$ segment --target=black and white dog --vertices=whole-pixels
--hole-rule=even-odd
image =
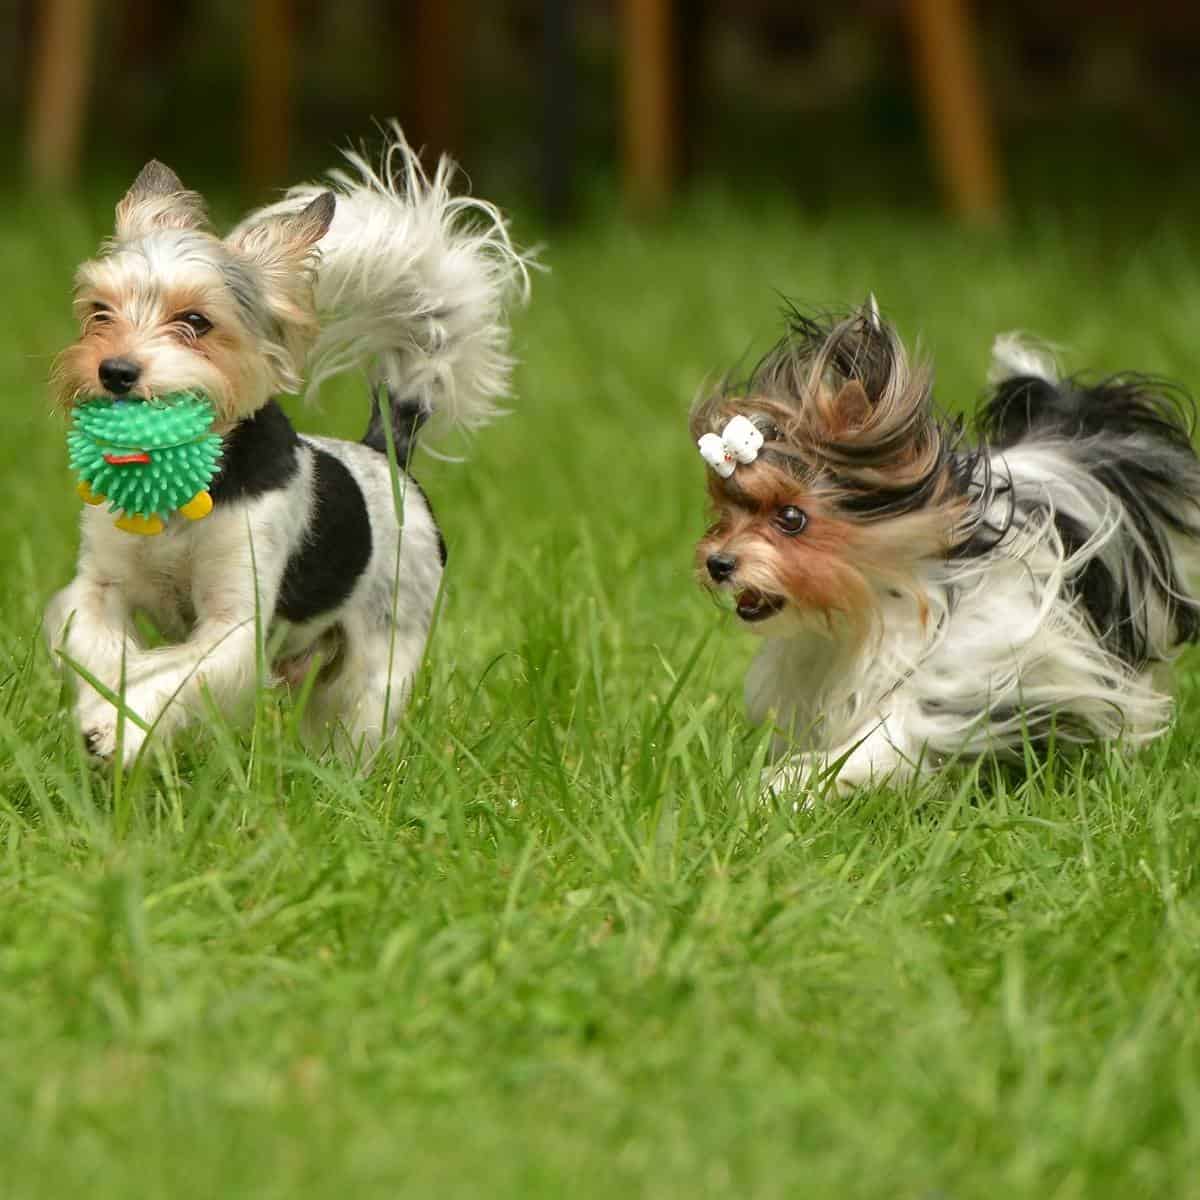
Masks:
[[[430,179],[394,125],[379,171],[351,152],[348,172],[332,172],[330,188],[303,186],[247,218],[224,240],[210,231],[202,200],[162,164],[148,163],[117,208],[115,237],[78,270],[75,303],[82,334],[60,357],[54,376],[65,407],[96,394],[146,399],[181,391],[202,392],[214,405],[223,447],[210,516],[196,522],[172,518],[158,537],[122,532],[102,508],[85,509],[77,577],[51,601],[44,624],[49,643],[77,684],[76,716],[90,752],[105,759],[117,753],[118,693],[126,709],[122,756],[134,761],[151,727],[164,736],[203,714],[206,697],[223,711],[242,710],[260,678],[260,646],[269,646],[272,677],[295,683],[314,678],[304,722],[311,742],[370,754],[397,724],[422,657],[441,580],[446,551],[427,500],[405,469],[421,424],[476,428],[496,413],[510,373],[504,305],[528,287],[527,268],[494,206],[450,193],[453,166],[444,159]],[[368,372],[374,408],[361,444],[297,434],[274,397],[361,367]],[[175,644],[149,649],[140,640],[131,619],[141,609]]]
[[[701,583],[730,597],[742,624],[765,639],[745,682],[750,715],[776,726],[771,784],[783,789],[834,775],[841,789],[928,774],[957,755],[1018,754],[1027,738],[1140,745],[1166,729],[1173,708],[1163,669],[1183,645],[1200,637],[1200,604],[1193,589],[1200,557],[1200,464],[1191,444],[1192,410],[1184,395],[1163,381],[1132,374],[1093,382],[1061,377],[1052,358],[1010,336],[996,342],[990,396],[979,417],[980,442],[965,446],[958,427],[937,417],[929,369],[913,363],[873,303],[841,320],[813,320],[793,311],[785,336],[746,381],[727,384],[696,407],[691,427],[705,461],[715,521],[697,548]]]

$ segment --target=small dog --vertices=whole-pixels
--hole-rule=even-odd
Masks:
[[[1190,443],[1190,402],[1177,388],[1141,375],[1118,376],[1092,384],[1059,376],[1050,357],[1009,335],[996,340],[989,397],[978,418],[982,444],[964,447],[959,426],[938,420],[927,367],[909,365],[904,349],[871,300],[861,311],[839,320],[813,320],[792,311],[787,334],[741,386],[724,386],[694,409],[691,425],[709,470],[709,490],[718,518],[698,546],[697,568],[703,585],[733,597],[739,620],[766,639],[749,672],[745,693],[752,718],[775,721],[773,786],[781,788],[835,778],[840,789],[925,775],[955,757],[1019,752],[1026,739],[1142,744],[1164,730],[1172,701],[1155,680],[1158,668],[1200,635],[1200,607],[1186,580],[1196,565],[1200,523],[1200,465]]]
[[[223,443],[210,516],[194,523],[172,517],[156,538],[122,532],[103,508],[85,508],[77,576],[50,604],[44,624],[49,644],[77,684],[76,717],[90,753],[107,760],[117,752],[118,693],[127,711],[122,754],[127,765],[138,756],[150,727],[166,736],[203,713],[206,695],[220,710],[238,711],[255,690],[266,645],[273,677],[297,684],[313,676],[304,729],[316,744],[341,739],[368,756],[396,725],[424,651],[447,555],[426,496],[406,470],[421,424],[477,428],[497,412],[511,373],[504,305],[528,287],[527,266],[493,205],[449,193],[454,167],[444,158],[430,179],[394,124],[378,173],[358,154],[348,153],[349,172],[332,171],[330,188],[302,186],[247,218],[224,240],[210,231],[202,199],[159,162],[148,163],[117,208],[115,236],[77,274],[75,304],[82,335],[59,357],[54,378],[63,407],[98,393],[134,401],[189,390],[209,397]],[[275,398],[355,368],[368,370],[373,408],[361,444],[297,434]],[[131,621],[141,609],[174,645],[146,649]]]

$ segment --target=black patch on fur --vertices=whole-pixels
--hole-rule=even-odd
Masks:
[[[224,504],[254,497],[286,487],[299,469],[298,454],[299,440],[289,420],[274,399],[252,416],[241,422],[224,438],[221,463],[208,490],[215,504]]]
[[[1003,473],[996,475],[988,448],[983,446],[967,454],[962,455],[954,476],[962,493],[969,499],[975,517],[967,523],[967,535],[951,550],[951,557],[959,559],[981,557],[994,551],[1010,531],[1017,516],[1017,497],[1010,477]],[[999,501],[1004,502],[999,517],[988,512]]]
[[[1071,578],[1072,590],[1087,613],[1095,630],[1108,649],[1127,661],[1142,661],[1145,657],[1145,647],[1139,643],[1137,622],[1133,619],[1131,599],[1126,585],[1114,575],[1097,555],[1089,559],[1080,571]],[[1088,540],[1090,531],[1083,523],[1065,513],[1055,512],[1053,520],[1067,556],[1076,555]]]
[[[397,397],[385,386],[380,386],[372,397],[371,415],[367,430],[363,436],[362,443],[370,448],[386,455],[388,451],[385,421],[390,422],[397,464],[406,469],[411,460],[419,431],[429,416],[429,412],[418,399]],[[383,411],[386,402],[387,414]]]
[[[1070,584],[1106,648],[1137,668],[1146,665],[1151,657],[1144,616],[1136,602],[1137,595],[1156,593],[1172,618],[1177,642],[1200,641],[1200,603],[1192,598],[1174,566],[1169,535],[1200,540],[1200,464],[1190,442],[1195,423],[1195,406],[1185,391],[1170,382],[1140,375],[1121,375],[1090,384],[1073,377],[1057,383],[1021,375],[1001,382],[977,418],[981,433],[1002,450],[1030,439],[1053,439],[1119,502],[1138,540],[1128,538],[1119,559],[1125,570],[1118,575],[1097,555],[1072,577]],[[1068,555],[1080,549],[1093,532],[1063,513],[1053,514],[1054,523]]]
[[[1057,383],[1033,376],[1017,376],[1001,381],[976,417],[980,434],[996,448],[1005,448],[1025,439],[1031,432],[1058,433],[1069,438],[1142,434],[1192,454],[1191,438],[1195,425],[1195,404],[1185,390],[1170,381],[1142,374],[1126,374],[1105,378],[1091,385],[1079,377],[1069,377]]]
[[[380,386],[372,398],[372,411],[368,428],[362,439],[364,445],[386,456],[388,452],[383,405],[387,400],[397,464],[406,472],[409,483],[417,489],[428,509],[437,537],[441,565],[446,566],[448,553],[445,541],[427,494],[409,470],[419,431],[430,415],[418,399],[396,399],[385,386]]]
[[[276,607],[277,614],[294,623],[307,621],[338,606],[346,600],[368,564],[372,547],[371,529],[365,501],[361,489],[351,473],[339,459],[321,449],[310,447],[313,458],[313,510],[303,543],[288,559]]]

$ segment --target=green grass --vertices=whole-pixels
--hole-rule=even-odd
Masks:
[[[753,802],[764,739],[741,714],[740,682],[754,647],[690,582],[690,547],[703,523],[702,467],[685,430],[687,402],[707,374],[765,345],[775,328],[776,290],[822,305],[856,301],[872,288],[903,330],[936,353],[943,401],[971,406],[995,329],[1029,327],[1070,347],[1070,363],[1200,377],[1195,239],[1167,227],[1106,238],[1046,221],[987,237],[870,213],[816,222],[782,205],[709,199],[654,227],[600,218],[554,239],[530,309],[520,320],[516,413],[481,437],[468,465],[419,465],[452,549],[446,602],[419,697],[394,752],[364,781],[340,763],[308,760],[290,737],[288,708],[265,697],[252,734],[195,733],[130,780],[86,769],[36,630],[44,598],[70,575],[77,508],[42,383],[50,354],[69,337],[68,275],[101,230],[85,215],[19,207],[0,235],[5,290],[0,605],[0,1195],[20,1197],[552,1196],[934,1198],[1200,1196],[1200,790],[1190,752],[1200,734],[1200,676],[1184,665],[1179,728],[1132,762],[1098,754],[1001,782],[962,773],[919,795],[883,791],[797,814]],[[301,425],[357,435],[366,406],[350,384]]]

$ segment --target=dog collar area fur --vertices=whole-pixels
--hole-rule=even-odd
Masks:
[[[222,438],[211,430],[216,417],[208,397],[192,392],[180,392],[144,400],[95,396],[76,406],[67,440],[71,467],[78,478],[76,491],[89,506],[108,502],[110,511],[120,513],[115,526],[131,534],[150,535],[161,534],[170,515],[176,511],[187,520],[201,520],[213,510],[209,488],[222,454]]]
[[[698,441],[698,450],[702,457],[721,478],[729,478],[739,464],[748,464],[755,461],[764,442],[764,436],[749,418],[738,413],[727,423],[720,434],[710,433],[703,435]]]

